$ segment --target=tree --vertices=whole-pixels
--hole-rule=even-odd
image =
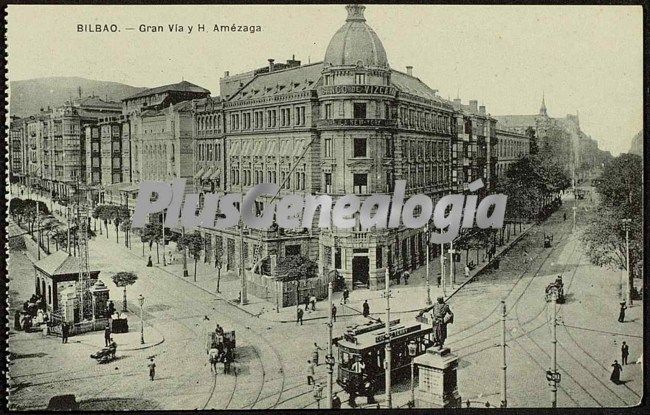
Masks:
[[[149,250],[150,252],[155,241],[157,248],[157,263],[159,263],[159,243],[162,239],[162,229],[160,225],[152,222],[148,222],[141,230],[141,239],[143,243],[148,242],[149,246]],[[143,256],[144,254],[144,244],[143,246]]]
[[[627,271],[630,290],[632,289],[635,276],[641,276],[643,257],[643,216],[642,205],[643,201],[642,182],[643,172],[642,161],[639,156],[628,154],[623,154],[607,163],[598,181],[596,189],[600,196],[598,206],[587,218],[587,224],[581,237],[587,248],[587,254],[590,260],[594,265]],[[626,237],[622,219],[632,219],[629,228],[629,252],[631,269],[627,270],[626,255]],[[632,293],[628,291],[628,298],[632,298]]]
[[[183,250],[187,250],[194,259],[194,280],[196,283],[197,267],[197,263],[201,253],[204,247],[204,243],[203,238],[199,232],[195,231],[195,232],[182,235],[178,240],[177,247],[179,251]]]
[[[528,136],[530,145],[529,148],[529,154],[534,155],[538,154],[539,150],[537,143],[537,139],[536,134],[534,128],[530,127],[529,126],[526,130],[526,135]]]
[[[119,206],[114,205],[110,206],[111,210],[110,215],[114,223],[116,232],[116,242],[119,243],[119,226],[121,222],[126,220],[130,220],[130,214],[129,209],[125,206],[121,205]]]
[[[112,276],[112,280],[117,287],[123,287],[123,311],[126,312],[127,310],[127,286],[134,284],[137,280],[137,275],[133,272],[118,272]]]
[[[317,264],[313,261],[301,255],[289,255],[279,259],[277,263],[277,271],[278,279],[282,281],[292,281],[317,277],[318,268]]]
[[[107,240],[108,238],[108,222],[113,220],[114,211],[112,205],[99,205],[95,207],[94,215],[101,220],[104,224],[106,232]]]

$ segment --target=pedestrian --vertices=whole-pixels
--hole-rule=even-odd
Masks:
[[[21,329],[20,319],[21,320],[20,310],[16,310],[15,312],[14,319],[14,329],[18,331],[22,330]]]
[[[108,304],[108,315],[110,319],[115,312],[115,306],[112,300],[110,300]]]
[[[307,381],[308,385],[310,385],[315,384],[314,377],[315,373],[314,364],[310,361],[312,360],[308,360],[307,363],[308,363],[307,372]]]
[[[219,353],[219,351],[216,347],[216,343],[213,343],[211,348],[208,353],[209,355],[209,362],[211,366],[211,372],[213,372],[216,376],[217,372],[217,365]]]
[[[69,328],[68,327],[67,323],[63,322],[61,325],[62,339],[62,343],[68,343]]]
[[[296,324],[300,323],[300,325],[303,325],[303,315],[304,311],[299,307],[297,307],[297,317]]]
[[[346,304],[348,301],[349,295],[349,291],[347,287],[344,287],[342,300],[342,304]]]
[[[317,300],[315,296],[313,294],[311,297],[310,295],[309,301],[312,307],[312,311],[315,311],[316,302]]]
[[[620,305],[621,305],[618,320],[618,322],[624,322],[625,315],[625,311],[627,308],[625,302],[621,302]]]
[[[368,317],[370,313],[370,308],[368,303],[367,300],[365,300],[362,306],[363,307],[363,311],[362,313],[364,317]]]
[[[230,348],[226,348],[223,356],[224,372],[224,373],[229,374],[230,372],[230,366],[233,359],[232,349]]]
[[[155,376],[155,371],[156,365],[153,357],[150,357],[150,362],[148,363],[149,373],[150,380],[153,381]]]
[[[110,338],[109,348],[111,355],[112,359],[115,359],[116,349],[117,349],[117,345],[113,338]]]
[[[566,221],[566,212],[564,212],[563,215],[563,221]]]
[[[467,264],[466,264],[464,268],[464,274],[466,279],[468,279],[470,276],[470,270]]]
[[[146,266],[148,267],[152,267],[153,266],[152,262],[152,258],[150,254],[148,257],[148,261]]]
[[[108,347],[110,343],[111,337],[111,333],[110,326],[107,324],[105,328],[104,333],[105,346]]]
[[[336,322],[336,318],[337,308],[333,303],[332,305],[331,313],[333,321],[334,322]]]
[[[624,340],[621,347],[622,365],[626,365],[628,364],[629,348],[629,347]]]
[[[341,407],[341,399],[339,398],[337,393],[334,393],[334,395],[332,398],[332,402],[331,409],[340,409]]]
[[[309,311],[308,310],[310,304],[310,300],[309,296],[305,296],[304,303],[305,307],[305,311]]]
[[[215,333],[222,336],[224,335],[224,330],[218,323],[216,326]]]
[[[318,366],[319,362],[319,351],[324,350],[318,346],[316,342],[314,342],[314,348],[312,352],[312,361],[314,364],[314,365]]]
[[[611,365],[613,369],[610,378],[611,381],[616,384],[620,384],[620,374],[622,370],[622,366],[615,360],[613,364]]]
[[[410,274],[406,269],[403,273],[403,275],[404,285],[408,285],[408,280],[410,276]]]

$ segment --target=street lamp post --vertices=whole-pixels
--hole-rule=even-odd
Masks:
[[[631,275],[629,249],[629,232],[631,223],[631,219],[627,218],[622,220],[625,232],[626,244],[626,282],[625,280],[626,293],[623,298],[627,297],[627,302],[630,307],[633,303],[631,292],[631,286],[630,282],[631,278],[630,277]]]
[[[415,407],[415,400],[414,377],[414,359],[416,355],[418,347],[415,341],[411,340],[407,346],[409,355],[411,359],[411,382],[410,386],[411,390],[411,399],[409,403],[409,407]]]
[[[547,371],[547,379],[551,385],[552,399],[552,407],[557,408],[557,387],[560,380],[560,375],[557,370],[557,335],[556,331],[557,327],[557,294],[558,296],[557,288],[554,288],[551,294],[552,296],[553,319],[552,324],[552,339],[551,341],[553,346],[552,357],[552,366],[551,370]]]
[[[333,283],[329,281],[328,288],[328,308],[329,312],[328,333],[328,341],[327,356],[325,357],[325,361],[327,365],[328,371],[327,397],[328,403],[327,408],[332,410],[333,382],[333,371],[335,362],[332,353],[333,322],[332,308],[333,304],[332,296],[333,294]]]
[[[140,342],[141,344],[145,344],[144,338],[144,334],[143,315],[143,306],[145,298],[141,293],[138,298],[141,310],[140,316],[141,318],[141,337]]]
[[[572,231],[574,231],[576,226],[576,217],[577,207],[575,206],[572,207],[573,213],[573,226]]]
[[[426,246],[426,285],[427,299],[426,301],[427,305],[431,305],[432,303],[430,292],[430,242],[429,225],[427,222],[426,229]]]
[[[386,321],[385,323],[386,329],[385,362],[385,384],[387,405],[388,409],[392,408],[391,374],[391,362],[392,358],[391,353],[390,321],[390,283],[388,270],[385,271],[385,286],[386,308]]]

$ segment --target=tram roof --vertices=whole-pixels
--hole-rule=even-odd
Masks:
[[[338,342],[338,346],[353,349],[363,349],[377,345],[382,345],[386,343],[385,338],[385,324],[374,330],[359,334],[354,336],[355,342],[349,341],[343,336]],[[432,331],[432,327],[413,320],[394,325],[391,324],[391,339],[395,340],[415,333],[419,333],[426,334]]]

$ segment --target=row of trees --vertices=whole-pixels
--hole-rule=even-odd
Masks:
[[[633,154],[622,154],[606,164],[602,174],[597,181],[596,190],[599,195],[596,207],[587,213],[587,224],[582,235],[582,239],[587,248],[587,254],[590,260],[594,265],[607,267],[617,270],[626,270],[626,234],[623,219],[630,219],[629,228],[629,243],[630,269],[628,273],[630,291],[633,286],[633,277],[642,277],[643,259],[643,173],[642,157]],[[633,295],[628,291],[628,299]]]

